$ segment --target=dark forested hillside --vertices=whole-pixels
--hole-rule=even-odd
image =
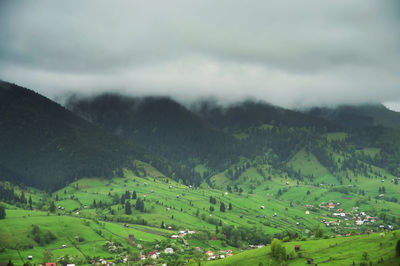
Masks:
[[[363,112],[340,113],[335,119],[316,109],[306,113],[288,110],[263,103],[247,102],[224,108],[206,103],[201,103],[191,110],[168,98],[133,98],[116,95],[103,95],[90,99],[71,99],[67,107],[76,114],[34,92],[2,81],[0,89],[0,177],[20,182],[27,185],[40,186],[49,189],[57,188],[74,179],[84,177],[109,177],[122,167],[131,166],[132,160],[137,159],[145,161],[176,180],[182,179],[185,184],[199,185],[203,181],[210,183],[210,178],[224,171],[226,178],[234,181],[251,165],[262,175],[261,165],[275,169],[292,178],[313,178],[312,174],[301,171],[304,165],[298,166],[298,161],[314,157],[323,168],[339,180],[359,174],[366,176],[380,172],[371,166],[379,167],[394,175],[399,175],[400,143],[400,134],[398,130],[375,125],[377,120]]]
[[[0,82],[0,178],[12,180],[28,185],[49,189],[58,188],[77,178],[94,176],[99,177],[107,177],[113,175],[115,170],[129,164],[133,159],[152,160],[162,168],[168,169],[155,159],[146,154],[145,150],[120,137],[107,133],[48,99],[30,90],[5,82]]]
[[[194,184],[200,184],[202,177],[206,178],[228,169],[233,165],[241,165],[241,157],[251,161],[256,160],[286,173],[289,177],[302,178],[301,173],[292,167],[291,161],[302,149],[313,156],[332,174],[340,179],[343,175],[348,176],[347,170],[357,173],[365,172],[366,164],[374,165],[384,168],[394,174],[398,173],[396,161],[400,156],[397,151],[400,146],[398,134],[396,130],[375,126],[371,118],[364,114],[342,113],[336,119],[314,114],[297,112],[259,102],[247,102],[227,107],[221,107],[205,102],[197,104],[191,111],[170,99],[164,98],[130,98],[114,95],[103,95],[92,99],[71,100],[69,104],[70,109],[110,132],[128,137],[144,146],[153,152],[163,156],[180,166],[181,178]],[[194,169],[201,164],[208,169],[201,175]],[[371,155],[365,155],[362,151],[371,148],[380,151]],[[230,169],[228,177],[233,180],[238,177],[239,170],[234,175]],[[334,137],[336,132],[341,132],[342,137]],[[344,156],[343,161],[337,161],[337,156]]]
[[[305,113],[313,116],[322,118],[331,121],[336,124],[342,125],[348,127],[356,127],[377,126],[382,125],[380,126],[388,127],[396,129],[400,129],[400,113],[390,110],[383,105],[373,104],[365,104],[367,105],[351,106],[345,105],[334,108],[320,107],[316,107],[306,111]]]
[[[232,163],[236,162],[241,155],[246,155],[247,150],[243,148],[241,142],[234,138],[231,134],[227,134],[213,126],[209,123],[173,100],[166,98],[130,98],[114,95],[104,95],[91,99],[71,101],[68,106],[71,110],[111,132],[125,136],[144,146],[151,151],[159,154],[174,162],[179,164],[188,171],[185,171],[185,178],[196,180],[196,184],[200,182],[200,176],[194,173],[191,169],[199,163],[205,163],[212,169],[223,170]]]
[[[267,103],[261,102],[248,101],[226,107],[211,105],[207,102],[203,102],[195,105],[194,110],[197,113],[207,121],[213,125],[220,128],[243,129],[247,129],[251,127],[256,127],[265,124],[280,126],[295,127],[324,128],[331,131],[340,129],[337,123],[331,123],[330,121],[298,112],[271,105]]]

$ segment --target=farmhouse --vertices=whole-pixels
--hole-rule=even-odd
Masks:
[[[164,253],[169,254],[173,254],[174,252],[173,248],[167,247],[169,248],[165,248]]]
[[[153,259],[157,259],[157,256],[155,252],[150,252],[148,255],[148,257]]]
[[[294,249],[296,252],[301,250],[299,249],[301,248],[300,245],[296,245],[295,244]]]
[[[214,256],[214,252],[210,250],[205,253],[208,257]]]

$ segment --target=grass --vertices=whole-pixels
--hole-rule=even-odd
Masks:
[[[394,265],[400,262],[400,258],[395,256],[395,246],[400,237],[392,233],[386,234],[382,236],[378,233],[375,234],[365,235],[316,240],[302,241],[283,243],[287,253],[293,253],[293,259],[279,262],[271,256],[271,251],[269,246],[259,249],[247,251],[241,253],[225,259],[207,262],[205,265],[260,265],[260,263],[264,265],[279,265],[283,264],[290,265],[302,265],[306,264],[306,258],[313,258],[315,263],[319,265],[351,265],[354,261],[357,265],[362,262],[373,262],[374,266],[382,258],[384,262],[379,265]],[[294,252],[294,245],[300,245],[301,250],[298,252]],[[363,252],[368,250],[367,259],[363,258]]]
[[[45,249],[50,249],[55,257],[73,253],[82,260],[84,256],[116,257],[103,248],[105,241],[110,240],[119,242],[134,251],[140,251],[126,241],[129,234],[133,234],[136,242],[150,248],[157,242],[170,241],[170,235],[185,229],[200,231],[205,230],[214,235],[216,227],[209,217],[228,225],[239,227],[258,228],[271,236],[278,233],[296,232],[300,235],[309,236],[318,225],[323,225],[325,234],[334,236],[340,233],[353,231],[360,232],[362,228],[355,228],[352,221],[342,222],[340,226],[326,228],[320,221],[324,219],[331,221],[331,211],[317,208],[321,202],[340,202],[343,209],[352,213],[354,207],[359,207],[361,211],[367,211],[373,215],[385,214],[396,221],[400,220],[400,204],[375,198],[378,194],[378,187],[384,185],[388,197],[400,197],[399,186],[389,181],[393,177],[384,170],[374,166],[371,171],[387,177],[383,184],[380,176],[374,175],[370,178],[350,174],[350,179],[344,179],[343,184],[339,184],[338,179],[324,168],[312,154],[307,154],[306,150],[301,150],[288,162],[304,175],[314,174],[314,181],[289,179],[285,173],[271,169],[270,165],[261,163],[246,169],[234,183],[222,172],[212,177],[213,189],[206,185],[202,188],[191,188],[162,176],[157,170],[144,163],[136,162],[140,169],[138,174],[124,168],[124,176],[111,179],[86,178],[78,180],[49,196],[46,193],[28,188],[25,195],[31,195],[35,206],[45,203],[45,210],[51,200],[55,201],[56,206],[63,206],[65,211],[57,210],[58,215],[50,214],[46,211],[36,211],[22,210],[15,205],[5,205],[7,209],[7,216],[5,220],[0,220],[0,262],[7,262],[10,258],[21,265],[27,255],[33,255],[35,264],[41,261]],[[334,264],[342,259],[345,263],[349,262],[347,257],[356,255],[347,252],[341,238],[301,242],[304,256],[310,254],[321,263]],[[135,200],[130,199],[133,209],[132,215],[124,215],[124,205],[119,202],[113,203],[115,194],[120,198],[127,190],[131,192],[135,191],[138,197],[144,199],[146,212],[134,210]],[[32,224],[40,226],[41,230],[53,232],[57,238],[54,242],[41,246],[37,244],[30,235]],[[190,246],[198,246],[205,250],[236,249],[219,240],[213,241],[208,240],[188,239]],[[268,256],[256,249],[250,257],[246,257],[247,251],[234,256],[233,265],[243,257],[248,263],[257,265],[262,259],[269,264]],[[366,249],[375,249],[374,243],[364,236],[354,239],[353,244],[361,245]],[[95,199],[97,203],[101,201],[111,206],[101,209],[91,208]],[[220,201],[227,205],[232,204],[233,208],[224,212],[219,211]],[[228,184],[243,189],[243,194],[233,190],[226,194]],[[329,245],[338,244],[344,250],[329,246],[330,251],[325,254],[322,248],[325,244]],[[304,264],[304,259],[295,259],[287,262],[292,265]],[[175,230],[160,229],[162,221],[167,226],[172,226]],[[205,165],[198,165],[196,171],[203,173],[206,169]],[[366,228],[377,230],[377,226],[384,221],[378,220],[376,224]],[[213,205],[209,202],[210,196],[217,198],[217,204]],[[316,206],[306,215],[306,205]],[[334,263],[330,259],[329,254],[335,252],[336,256]],[[75,235],[84,240],[78,243],[75,239]],[[142,220],[146,221],[147,225],[136,224]],[[284,243],[290,250],[293,243]],[[66,249],[59,248],[64,244],[68,245]],[[129,228],[124,227],[123,223],[129,223]],[[365,196],[357,192],[363,189]],[[210,212],[210,206],[214,207],[215,211]],[[262,175],[256,168],[263,169]],[[385,223],[397,224],[391,220]],[[356,241],[364,241],[366,246]],[[380,252],[370,254],[380,256]],[[224,259],[214,263],[223,263]],[[108,221],[101,221],[107,216]],[[354,185],[349,189],[348,184]]]

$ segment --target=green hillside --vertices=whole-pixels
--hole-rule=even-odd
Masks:
[[[364,235],[341,237],[319,240],[299,241],[284,243],[283,244],[289,258],[284,260],[278,260],[273,257],[270,246],[243,252],[239,254],[225,259],[208,262],[205,265],[303,265],[307,264],[307,259],[313,259],[313,263],[320,265],[372,265],[398,265],[400,262],[400,257],[396,257],[395,248],[397,242],[400,238],[397,231],[392,233],[379,233]],[[296,252],[294,248],[296,245],[300,246],[300,250]]]
[[[26,262],[30,254],[35,262],[43,262],[45,250],[49,250],[55,260],[61,260],[64,255],[69,254],[68,261],[82,264],[103,258],[107,260],[117,262],[126,258],[134,262],[139,260],[139,256],[170,247],[175,248],[174,256],[162,252],[155,262],[179,262],[208,261],[207,250],[220,255],[231,249],[234,257],[216,261],[226,265],[256,265],[270,261],[269,248],[243,252],[253,245],[268,245],[274,237],[290,242],[283,244],[289,252],[296,243],[302,246],[301,257],[285,262],[291,264],[303,264],[306,257],[312,257],[320,264],[338,262],[352,263],[353,258],[359,264],[363,249],[372,250],[370,260],[375,261],[382,258],[387,262],[393,257],[395,237],[391,230],[399,227],[400,204],[370,197],[377,193],[371,187],[377,187],[367,178],[359,179],[355,188],[349,189],[347,185],[315,185],[307,181],[295,181],[273,171],[266,165],[262,167],[265,178],[251,165],[235,182],[224,189],[213,189],[204,184],[204,188],[189,187],[163,175],[155,168],[143,162],[135,161],[136,170],[123,169],[123,176],[110,179],[87,178],[76,181],[50,195],[33,188],[24,191],[24,198],[32,197],[32,209],[38,210],[30,210],[29,204],[19,202],[22,190],[8,183],[2,183],[2,187],[13,187],[17,198],[6,203],[6,219],[0,221],[0,237],[7,240],[0,243],[1,250],[0,261],[6,262],[10,259],[18,263]],[[377,218],[374,222],[357,225],[355,221],[362,211]],[[196,232],[172,240],[172,235],[184,230]],[[34,225],[39,227],[41,240],[36,241],[33,232]],[[396,184],[386,187],[392,196],[398,192]],[[321,231],[326,240],[314,240],[317,230]],[[371,232],[370,236],[343,237],[347,234],[361,234]],[[331,210],[327,206],[328,202],[341,203]],[[345,212],[346,217],[335,217],[334,212]],[[384,245],[375,251],[378,237]],[[117,246],[119,250],[110,252],[110,245]],[[364,195],[358,193],[358,186],[364,188]],[[361,247],[356,250],[347,247],[354,244]],[[127,214],[127,201],[131,207],[131,214]],[[50,205],[53,200],[55,209],[52,213]],[[137,201],[142,201],[144,207],[137,206]],[[384,230],[385,234],[383,238],[378,234]],[[132,233],[135,239],[127,240]],[[335,254],[330,256],[329,248]],[[226,207],[221,211],[221,203]],[[145,262],[152,263],[148,257]]]

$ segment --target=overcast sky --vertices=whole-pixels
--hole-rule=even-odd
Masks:
[[[138,96],[145,95],[168,95],[183,101],[191,101],[204,97],[214,97],[226,102],[237,101],[248,97],[287,107],[375,102],[400,102],[400,6],[395,1],[367,0],[311,0],[299,1],[287,0],[265,1],[206,0],[196,1],[189,0],[175,1],[162,0],[128,1],[5,1],[0,1],[0,79],[13,82],[35,90],[53,99],[71,93],[79,93],[88,95],[109,91],[120,92]]]

